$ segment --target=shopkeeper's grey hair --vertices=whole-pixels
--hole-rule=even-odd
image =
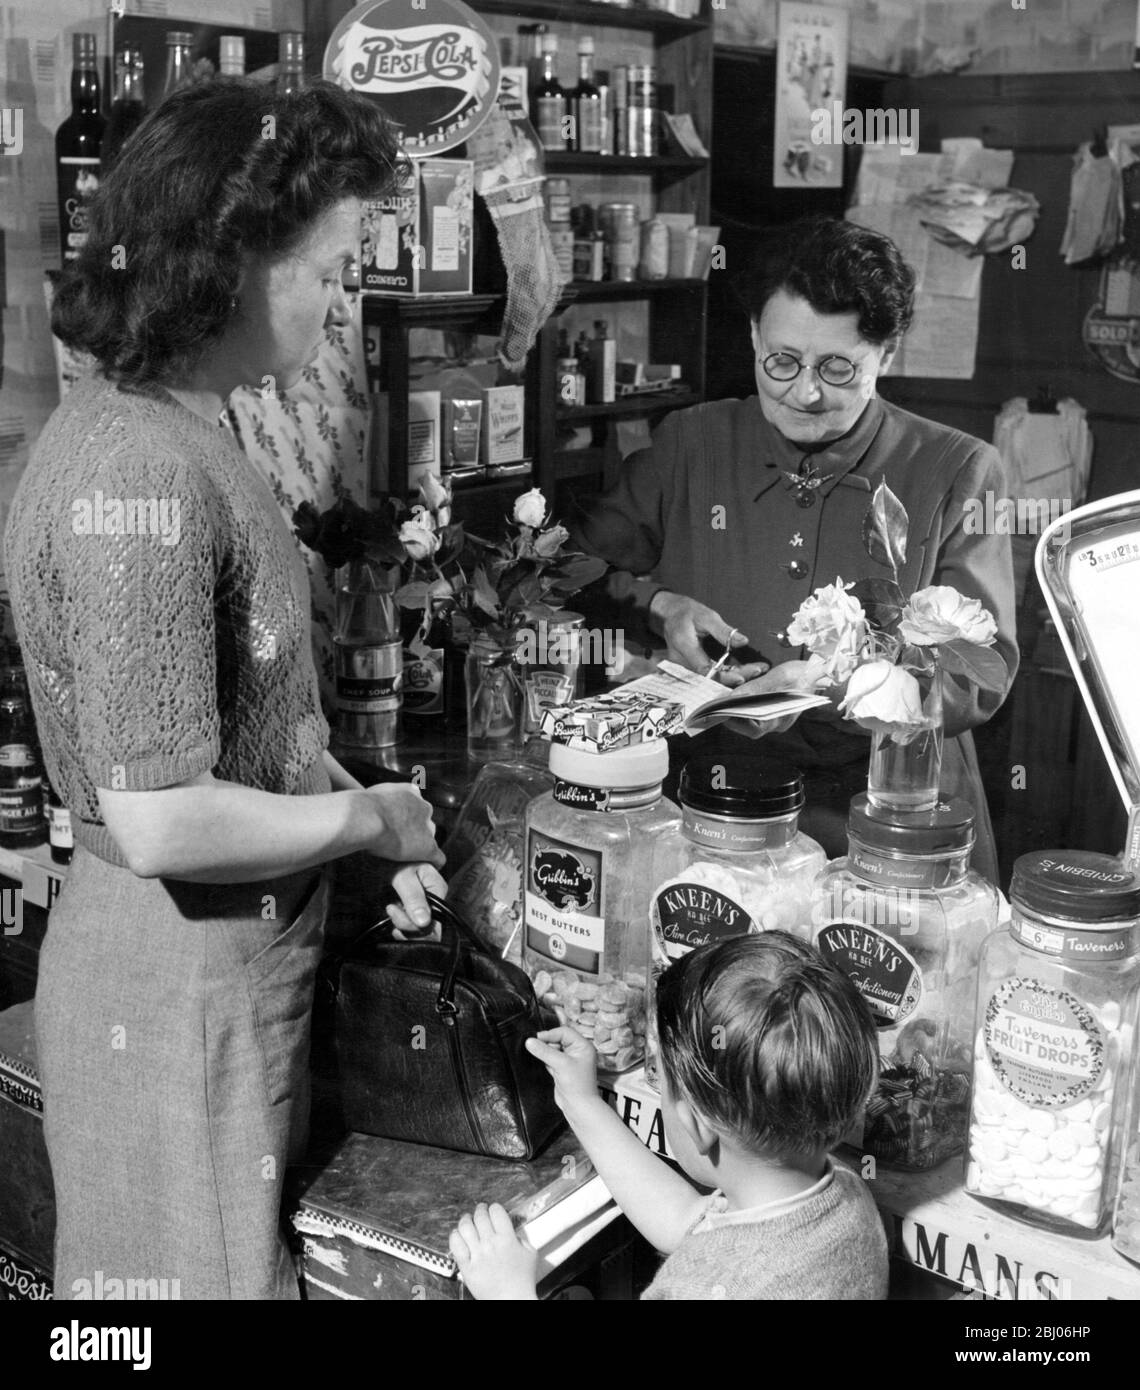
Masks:
[[[231,320],[245,258],[260,255],[272,260],[291,252],[313,223],[345,198],[380,196],[406,177],[407,167],[389,121],[371,101],[326,82],[314,82],[299,93],[280,95],[270,85],[249,79],[216,79],[185,88],[167,99],[130,138],[91,202],[86,246],[62,276],[53,307],[53,331],[67,344],[94,355],[107,376],[128,388],[170,380],[191,367]]]
[[[757,323],[769,299],[781,290],[805,300],[818,314],[856,313],[859,335],[871,345],[896,344],[910,326],[914,309],[915,274],[889,237],[848,221],[816,215],[764,230],[752,247],[752,263],[735,288],[752,321]]]
[[[700,947],[675,961],[657,982],[657,1018],[662,1070],[672,1093],[682,1096],[710,1125],[756,1155],[793,1156],[835,1146],[873,1093],[877,1079],[878,1044],[874,1019],[854,983],[812,947],[785,932],[774,930]]]

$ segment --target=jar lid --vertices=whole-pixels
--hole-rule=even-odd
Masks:
[[[1015,861],[1010,892],[1011,901],[1048,915],[1089,922],[1124,919],[1140,916],[1140,877],[1110,856],[1093,852],[1060,850],[1035,852],[1021,856]]]
[[[679,787],[679,798],[684,806],[697,811],[744,820],[774,818],[797,812],[803,807],[805,798],[802,775],[794,767],[755,755],[732,756],[704,754],[690,759],[682,770]]]
[[[587,786],[612,789],[631,789],[649,786],[663,782],[668,773],[669,761],[668,746],[663,738],[648,741],[600,753],[570,747],[561,743],[550,742],[549,771],[558,778]]]
[[[972,806],[963,798],[953,798],[940,802],[933,810],[916,812],[890,811],[871,805],[865,792],[852,797],[848,819],[848,834],[869,847],[913,855],[933,855],[952,854],[973,845],[975,817]]]

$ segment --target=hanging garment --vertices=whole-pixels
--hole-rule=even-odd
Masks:
[[[1074,158],[1067,223],[1059,251],[1069,266],[1110,253],[1122,238],[1124,221],[1124,199],[1121,166],[1111,150],[1102,157],[1094,157],[1090,144],[1083,144]]]

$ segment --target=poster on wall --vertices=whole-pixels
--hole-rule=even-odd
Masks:
[[[1109,126],[1106,136],[1122,169],[1124,217],[1120,245],[1101,267],[1096,301],[1085,315],[1082,332],[1085,345],[1107,371],[1117,378],[1135,383],[1140,382],[1140,125]]]
[[[773,185],[778,188],[841,188],[844,173],[842,140],[848,52],[848,11],[836,8],[790,0],[782,0],[779,9],[773,163]]]
[[[344,87],[375,99],[396,124],[405,153],[413,157],[442,154],[467,140],[489,116],[498,93],[500,69],[497,45],[482,18],[459,0],[372,0],[351,10],[334,29],[324,53],[323,76]]]

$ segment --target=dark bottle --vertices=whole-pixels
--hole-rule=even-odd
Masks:
[[[532,91],[530,100],[531,118],[543,148],[549,150],[564,150],[566,146],[564,119],[567,113],[566,95],[556,75],[558,42],[557,36],[547,33],[542,40],[542,74],[538,83]]]
[[[101,150],[106,122],[100,111],[100,96],[95,34],[78,33],[73,36],[73,68],[71,78],[71,112],[56,132],[55,147],[62,258],[65,264],[77,258],[87,236],[87,201],[98,186]]]
[[[219,74],[224,77],[239,77],[245,74],[245,52],[244,37],[239,35],[221,35],[219,42]]]
[[[53,862],[63,865],[71,863],[74,844],[70,814],[52,785],[45,781],[47,789],[47,808],[49,832],[50,854]]]
[[[117,53],[115,64],[115,92],[102,145],[101,159],[102,173],[106,174],[117,161],[122,146],[142,121],[146,113],[144,98],[144,69],[142,49],[126,46]]]
[[[279,34],[279,61],[276,88],[278,94],[285,95],[301,91],[304,85],[304,37],[301,32],[287,31]]]
[[[162,95],[163,99],[193,82],[193,68],[191,55],[194,37],[192,32],[185,31],[170,31],[166,37],[166,69]]]
[[[14,666],[7,669],[0,691],[0,846],[8,848],[25,848],[42,843],[47,839],[47,822],[44,814],[42,773],[35,730],[22,669]]]
[[[403,711],[406,721],[430,721],[433,728],[449,730],[455,727],[464,707],[463,680],[463,654],[456,649],[451,623],[452,603],[434,602],[426,634],[423,628],[423,611],[416,609],[404,629]]]
[[[567,141],[567,147],[580,152],[601,153],[603,146],[603,128],[601,92],[593,80],[594,54],[594,39],[587,35],[578,41],[579,77],[578,85],[570,94],[570,102],[574,117],[571,139]]]

